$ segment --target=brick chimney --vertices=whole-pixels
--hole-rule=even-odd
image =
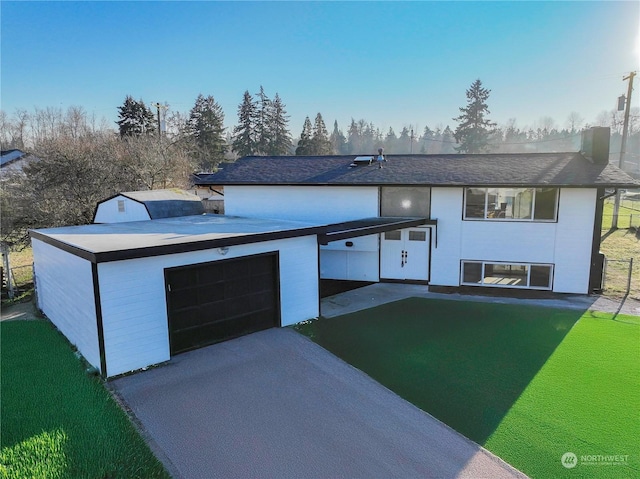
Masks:
[[[582,131],[582,141],[580,153],[594,164],[607,164],[609,159],[610,137],[610,127],[592,127]]]

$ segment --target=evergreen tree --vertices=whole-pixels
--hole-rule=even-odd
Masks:
[[[334,154],[346,154],[346,139],[343,133],[338,127],[337,119],[335,120],[333,130],[329,138]]]
[[[284,104],[277,92],[273,100],[270,104],[268,117],[269,147],[265,154],[272,155],[286,155],[290,154],[292,143],[291,135],[288,126],[288,118]]]
[[[454,119],[459,122],[454,134],[459,145],[456,150],[462,153],[479,153],[487,150],[488,142],[489,137],[492,133],[496,124],[490,121],[486,116],[490,113],[486,102],[490,94],[490,90],[483,88],[481,80],[477,79],[466,92],[467,102],[467,106],[459,108],[462,114]]]
[[[396,134],[392,127],[390,127],[384,139],[384,148],[386,154],[393,154],[397,153],[397,141],[398,139]]]
[[[411,140],[410,131],[406,126],[402,129],[398,139],[398,144],[397,153],[402,154],[406,154],[410,153],[411,145]]]
[[[296,155],[310,155],[312,151],[312,138],[313,132],[311,123],[308,115],[305,119],[303,127],[298,144],[296,150]]]
[[[447,125],[441,134],[441,145],[440,154],[451,154],[456,152],[455,143],[455,135],[451,128]]]
[[[224,121],[224,114],[222,108],[215,100],[213,96],[209,96],[205,97],[201,94],[199,94],[191,111],[186,126],[187,133],[193,138],[196,148],[193,156],[198,162],[199,166],[202,171],[212,171],[224,158],[226,147]]]
[[[270,149],[270,144],[272,140],[271,135],[270,128],[272,109],[272,103],[265,93],[263,87],[260,85],[260,90],[256,95],[255,126],[256,148],[256,154],[264,155],[269,154]]]
[[[362,131],[361,131],[358,123],[352,118],[348,131],[347,144],[347,154],[358,154],[362,153]]]
[[[232,150],[241,157],[255,154],[257,150],[257,141],[255,129],[256,117],[256,111],[257,107],[253,98],[249,92],[245,91],[242,102],[238,108],[238,124],[234,128],[233,135]]]
[[[423,133],[419,140],[422,144],[420,152],[422,153],[429,154],[433,153],[434,149],[434,140],[435,135],[434,131],[427,126],[424,127]]]
[[[156,122],[152,111],[146,106],[142,100],[138,101],[134,100],[130,95],[127,95],[122,106],[118,107],[118,112],[119,120],[116,122],[119,127],[119,132],[121,137],[130,136],[140,136],[144,134],[154,134],[156,131]]]
[[[312,139],[311,140],[311,154],[316,155],[327,155],[332,153],[332,148],[326,126],[322,117],[321,113],[317,113],[314,123]]]

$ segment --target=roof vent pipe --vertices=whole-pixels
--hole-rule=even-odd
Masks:
[[[595,164],[607,164],[609,160],[610,136],[610,127],[592,127],[582,131],[582,142],[580,152],[589,160]]]

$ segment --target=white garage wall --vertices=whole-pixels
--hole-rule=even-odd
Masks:
[[[586,294],[589,292],[589,283],[592,243],[597,193],[596,189],[567,189],[561,190],[554,254],[555,269],[554,286],[554,291],[558,292]]]
[[[371,187],[297,186],[239,186],[227,185],[224,190],[225,194],[225,214],[230,215],[330,223],[378,216],[378,189],[375,185]]]
[[[219,255],[217,249],[98,264],[108,377],[117,375],[168,360],[170,356],[164,275],[165,268],[233,258],[279,250],[281,322],[285,326],[319,316],[318,283],[317,244],[316,236],[301,237],[246,245],[231,246],[226,256]]]
[[[90,262],[34,238],[32,242],[36,280],[38,306],[44,313],[80,352],[91,365],[100,370],[100,358],[96,317],[92,270]]]
[[[146,208],[143,204],[120,195],[103,202],[98,205],[94,221],[94,223],[113,223],[135,221],[149,220],[150,216]],[[125,202],[125,208],[124,212],[118,212],[118,200]]]

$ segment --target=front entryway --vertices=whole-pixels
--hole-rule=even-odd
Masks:
[[[170,343],[170,351],[172,355],[250,333],[274,327],[279,325],[278,257],[276,252],[167,269],[165,271]]]
[[[431,242],[431,228],[408,228],[400,230],[388,231],[381,235],[380,272],[381,278],[387,279],[429,281],[429,262]]]

